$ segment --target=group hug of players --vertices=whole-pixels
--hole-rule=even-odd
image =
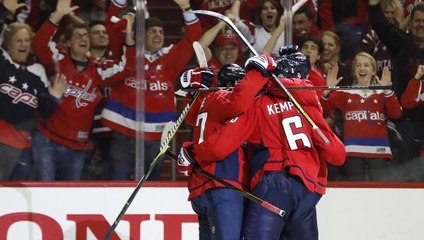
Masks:
[[[289,239],[304,240],[318,239],[316,205],[324,193],[327,182],[327,163],[334,165],[343,165],[346,155],[344,145],[334,133],[323,117],[323,111],[315,90],[299,91],[291,91],[291,97],[286,94],[271,76],[274,74],[285,87],[313,87],[308,78],[310,67],[309,59],[297,50],[297,46],[286,46],[281,48],[279,57],[275,58],[268,54],[263,54],[249,58],[243,68],[235,64],[224,65],[216,76],[212,69],[206,67],[187,70],[180,77],[181,86],[187,90],[195,90],[187,94],[187,103],[197,89],[215,86],[226,87],[234,85],[233,90],[201,91],[184,120],[193,127],[193,142],[184,142],[179,154],[177,166],[179,172],[188,175],[189,200],[199,219],[199,239],[245,239],[258,240]],[[286,211],[282,217],[252,201],[246,201],[242,195],[201,174],[192,168],[200,168]],[[293,103],[292,96],[315,124],[311,124]]]

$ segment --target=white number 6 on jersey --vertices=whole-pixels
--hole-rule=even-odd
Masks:
[[[311,144],[308,138],[305,133],[300,133],[294,134],[292,130],[292,126],[295,128],[302,128],[302,122],[300,116],[294,116],[292,117],[286,118],[282,120],[282,126],[284,131],[291,150],[295,150],[299,149],[299,148],[296,142],[297,140],[301,140],[302,141],[304,146],[309,147],[311,147]]]

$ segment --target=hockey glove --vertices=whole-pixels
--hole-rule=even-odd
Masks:
[[[193,143],[191,142],[184,142],[182,148],[181,146],[180,152],[178,156],[177,163],[177,171],[185,176],[189,176],[191,174],[193,166],[193,163],[195,163],[195,161],[190,155],[190,148]]]
[[[275,69],[276,67],[276,63],[275,61],[270,54],[264,53],[257,56],[251,57],[246,61],[245,66],[246,70],[253,68],[257,69],[257,70],[261,71],[262,75],[266,77],[269,77]]]
[[[208,88],[210,85],[214,76],[214,73],[212,69],[207,67],[202,68],[198,67],[199,68],[190,69],[186,71],[181,75],[180,80],[181,85],[183,89],[190,88],[202,88],[200,87]]]

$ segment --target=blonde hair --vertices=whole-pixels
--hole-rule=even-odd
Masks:
[[[376,85],[377,83],[377,75],[376,77],[377,69],[377,65],[376,61],[373,56],[365,52],[360,52],[353,58],[352,63],[352,73],[354,73],[356,69],[356,64],[358,57],[363,57],[369,60],[372,66],[373,70],[373,75],[370,82],[370,85]],[[353,76],[353,83],[354,85],[357,84],[357,80],[355,76]]]
[[[397,25],[401,23],[404,19],[403,9],[401,4],[399,0],[382,0],[381,3],[381,8],[384,13],[384,11],[385,9],[390,6],[391,7],[394,9],[395,20]]]
[[[4,29],[3,38],[3,46],[4,46],[6,50],[10,45],[13,37],[19,30],[24,29],[28,31],[31,40],[33,39],[34,33],[31,27],[27,24],[18,22],[14,22],[14,23],[9,24],[5,30]]]

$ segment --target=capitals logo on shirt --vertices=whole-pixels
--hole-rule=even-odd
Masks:
[[[157,80],[156,81],[142,80],[139,84],[134,77],[130,77],[125,79],[125,85],[135,89],[138,88],[135,86],[140,85],[142,85],[137,89],[152,91],[165,91],[169,89],[168,83]]]
[[[374,112],[368,111],[363,110],[365,111],[350,111],[346,112],[345,117],[346,120],[355,120],[359,122],[364,121],[370,120],[377,121],[385,121],[385,114],[378,111]]]
[[[145,80],[142,80],[139,84],[141,85],[140,88],[149,92],[155,92],[166,91],[170,89],[170,87],[166,81],[164,81],[165,77],[163,75],[163,65],[156,62],[157,63],[149,64],[145,64],[144,68],[145,72]],[[138,84],[134,78],[130,78],[125,81],[126,85],[133,87],[137,84]]]
[[[85,85],[81,85],[81,87],[79,87],[79,83],[75,83],[76,86],[71,85],[73,81],[71,80],[66,88],[65,92],[64,93],[64,97],[72,96],[75,97],[75,104],[77,108],[84,107],[85,107],[89,104],[86,102],[95,102],[97,96],[96,91],[96,89],[93,89],[91,93],[87,92],[92,84],[92,80],[89,80],[87,84]]]
[[[24,82],[17,82],[17,80],[15,76],[9,76],[9,79],[7,83],[1,83],[0,86],[0,92],[6,94],[10,97],[13,98],[12,103],[16,104],[21,103],[27,104],[33,108],[37,108],[38,105],[37,96],[35,96],[37,93],[36,89],[34,89],[34,94],[29,93],[30,89],[28,83]]]

